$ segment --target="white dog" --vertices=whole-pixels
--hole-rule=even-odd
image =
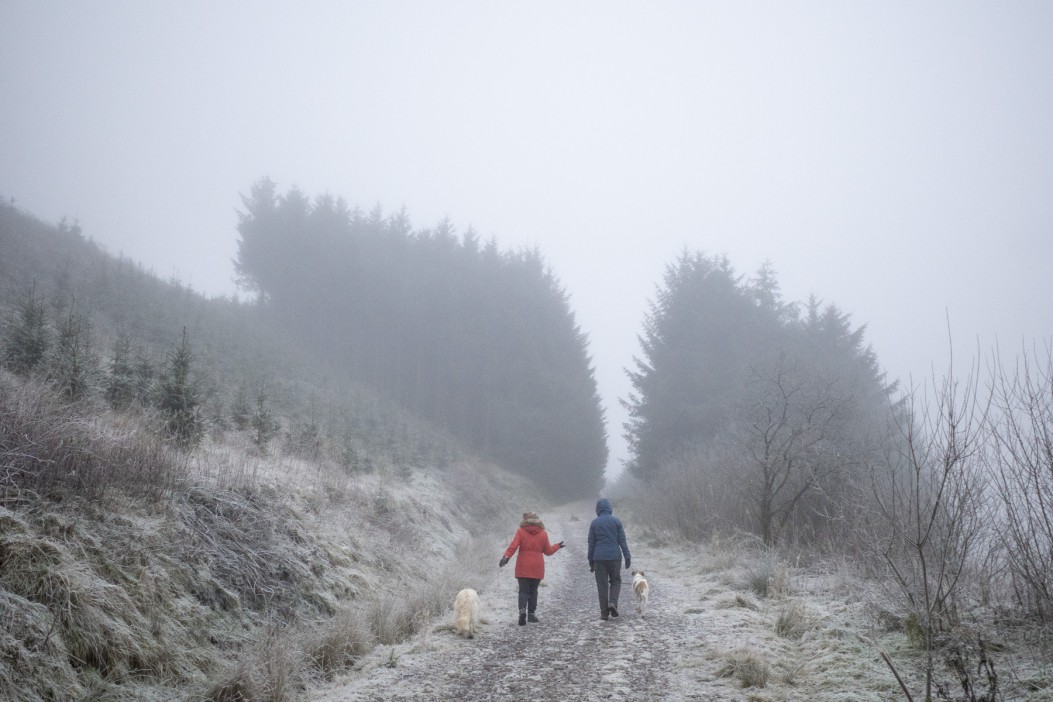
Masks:
[[[638,614],[643,614],[647,604],[649,593],[649,585],[647,580],[643,571],[638,569],[632,569],[632,590],[635,600],[635,607]]]
[[[473,638],[478,628],[480,601],[476,590],[469,588],[464,588],[458,594],[454,602],[455,629],[458,634],[467,638]]]

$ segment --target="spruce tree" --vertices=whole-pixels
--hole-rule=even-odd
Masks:
[[[199,391],[191,377],[192,353],[187,332],[184,326],[180,346],[169,356],[166,369],[159,388],[159,405],[165,424],[165,428],[169,437],[182,447],[188,449],[194,448],[202,439],[203,427],[199,412],[201,402]]]
[[[69,400],[78,400],[87,393],[95,373],[95,358],[92,352],[90,340],[90,325],[86,317],[78,311],[75,299],[70,305],[65,319],[59,328],[57,341],[51,361],[50,378],[60,393]]]
[[[43,300],[36,295],[35,282],[29,294],[18,307],[16,320],[4,346],[3,364],[17,374],[25,377],[42,365],[45,360],[52,341],[51,330],[47,320],[46,308]]]
[[[252,440],[258,452],[265,455],[270,442],[278,433],[280,426],[267,406],[267,397],[262,388],[257,394],[256,407],[253,413],[250,424],[253,431]]]
[[[136,397],[136,381],[135,370],[131,360],[130,341],[128,335],[122,334],[117,339],[114,345],[113,355],[109,364],[109,375],[106,382],[105,397],[110,406],[115,409],[126,409]]]

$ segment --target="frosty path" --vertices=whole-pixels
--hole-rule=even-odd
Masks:
[[[538,624],[517,625],[517,588],[512,565],[498,571],[499,550],[493,554],[494,575],[490,585],[481,591],[483,626],[474,640],[459,639],[451,630],[452,613],[412,640],[395,647],[378,647],[348,675],[313,693],[312,702],[454,701],[459,702],[590,702],[644,700],[747,702],[825,701],[875,702],[900,699],[898,689],[872,647],[861,641],[865,626],[857,592],[831,578],[800,578],[791,596],[760,600],[748,592],[737,557],[716,564],[696,547],[651,545],[637,536],[630,520],[625,522],[634,566],[646,570],[652,590],[646,616],[637,616],[624,569],[619,619],[600,621],[593,576],[586,565],[587,529],[593,515],[591,505],[578,504],[541,514],[553,541],[566,540],[567,548],[546,559],[546,576],[539,593]],[[753,651],[771,668],[767,686],[743,688],[734,675],[722,675],[732,652]],[[807,632],[794,640],[777,635],[774,623],[789,605],[806,609]],[[514,534],[514,525],[503,538],[502,549]]]
[[[542,623],[517,626],[517,588],[512,564],[496,573],[492,587],[482,593],[484,626],[474,640],[463,640],[446,631],[429,634],[430,641],[400,654],[395,667],[385,667],[391,651],[387,646],[374,652],[362,672],[317,696],[319,702],[411,700],[512,701],[516,700],[585,701],[642,699],[648,691],[654,699],[708,700],[716,698],[693,681],[684,681],[684,662],[705,635],[704,617],[684,613],[698,599],[677,582],[660,577],[660,569],[642,544],[634,543],[631,527],[626,525],[635,565],[644,569],[657,568],[655,575],[648,573],[653,590],[646,616],[637,615],[629,587],[629,571],[623,571],[623,589],[618,618],[600,621],[593,576],[587,568],[587,528],[593,514],[581,510],[572,515],[566,508],[560,512],[542,515],[552,540],[566,540],[567,547],[546,560],[546,576],[539,593],[538,616]],[[719,699],[746,699],[738,689]],[[718,687],[734,686],[729,680],[718,680]]]

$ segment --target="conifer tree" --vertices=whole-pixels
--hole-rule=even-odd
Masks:
[[[244,389],[239,387],[231,403],[230,412],[231,420],[237,430],[243,431],[249,427],[251,418],[251,409],[246,399]]]
[[[193,358],[187,331],[184,327],[180,344],[170,356],[159,389],[159,407],[163,416],[167,433],[181,447],[188,449],[195,448],[202,438],[203,428],[199,412],[201,402],[199,390],[191,377],[191,367]]]
[[[90,335],[90,325],[86,317],[80,313],[75,300],[70,303],[65,319],[59,327],[57,341],[51,361],[50,378],[62,395],[70,400],[80,399],[88,391],[92,378],[95,374],[95,358],[91,350]]]
[[[115,409],[126,409],[136,397],[136,378],[131,356],[131,346],[129,337],[125,334],[120,334],[114,344],[113,355],[109,364],[109,374],[106,382],[105,397],[110,406]]]
[[[36,295],[35,282],[29,294],[20,304],[17,311],[17,318],[6,340],[3,359],[6,367],[21,376],[27,376],[45,362],[52,339],[52,332],[47,320],[46,308],[43,300]]]
[[[265,454],[270,442],[278,433],[280,426],[267,405],[267,397],[262,387],[256,396],[256,407],[253,413],[250,424],[253,431],[252,440],[255,447],[261,454]]]

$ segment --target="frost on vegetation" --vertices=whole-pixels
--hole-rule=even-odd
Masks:
[[[484,565],[475,554],[494,550],[469,534],[474,526],[458,508],[456,493],[440,478],[418,473],[397,481],[380,473],[359,476],[283,456],[258,457],[208,440],[177,489],[144,498],[113,489],[103,510],[73,499],[63,504],[10,498],[0,511],[0,699],[19,702],[42,699],[126,699],[287,700],[300,699],[313,681],[331,679],[374,648],[427,632],[430,620],[450,606],[450,593],[472,584]],[[497,481],[479,479],[472,498],[503,505]],[[413,584],[394,597],[386,584],[394,580]],[[437,559],[448,566],[425,573],[420,564]],[[180,690],[179,695],[165,696],[168,687]]]
[[[801,639],[812,625],[812,616],[803,604],[797,602],[793,602],[785,605],[779,609],[775,625],[775,632],[782,637],[795,640]]]
[[[770,666],[755,649],[743,648],[727,652],[724,657],[724,663],[718,671],[718,677],[736,678],[743,688],[754,687],[762,688],[767,685],[771,675]]]
[[[742,592],[733,592],[725,594],[718,598],[715,607],[719,609],[725,609],[738,608],[756,611],[760,610],[760,605],[755,598],[751,594]]]

